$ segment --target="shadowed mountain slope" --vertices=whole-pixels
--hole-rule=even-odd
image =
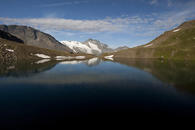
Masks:
[[[6,32],[0,30],[0,38],[6,39],[12,41],[14,41],[20,43],[24,43],[22,40]]]
[[[58,50],[63,51],[72,52],[69,48],[63,45],[59,42],[53,37],[50,35],[35,29],[31,27],[26,26],[12,25],[6,26],[8,25],[0,25],[0,30],[7,32],[15,36],[24,41],[25,44],[35,46],[42,48],[50,49],[54,50]]]

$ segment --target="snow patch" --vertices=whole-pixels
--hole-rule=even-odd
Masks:
[[[75,59],[85,59],[85,56],[76,56]]]
[[[51,58],[51,57],[44,54],[33,54],[36,56],[44,59],[48,59]]]
[[[45,63],[50,61],[50,59],[44,59],[40,60],[34,63],[36,64],[40,64]]]
[[[84,63],[88,65],[92,65],[96,64],[96,62],[100,59],[97,57],[93,58],[92,58],[88,60],[79,60],[65,61],[58,63],[61,64],[73,64],[71,65],[75,64],[73,65],[77,64],[81,64]]]
[[[73,53],[74,51],[75,53],[79,50],[83,52],[88,54],[92,54],[92,52],[91,48],[90,48],[86,45],[80,42],[74,41],[61,41],[62,44],[69,47],[72,51],[73,49]]]
[[[143,46],[145,47],[149,47],[153,45],[154,44],[149,44],[147,45]]]
[[[109,60],[113,60],[113,56],[115,55],[108,55],[110,56],[105,56],[104,58]]]
[[[69,56],[56,56],[56,60],[68,60],[75,59],[73,57]]]
[[[56,58],[55,56],[56,60],[71,60],[73,58],[69,56],[56,56]]]
[[[10,66],[6,68],[9,70],[14,69],[15,69],[15,66]]]
[[[68,56],[56,56],[56,58],[55,56],[56,60],[66,60],[79,59],[85,59],[85,56],[74,56],[76,57]]]
[[[10,52],[14,52],[14,50],[10,49],[5,49]]]
[[[71,65],[75,64],[79,64],[83,63],[83,61],[79,61],[73,60],[75,61],[64,61],[59,64],[73,64]]]
[[[96,57],[94,58],[92,58],[87,61],[89,65],[90,64],[93,64],[99,59]]]
[[[181,30],[180,28],[173,30],[173,32],[177,32]]]
[[[89,46],[93,49],[91,50],[95,50],[98,51],[99,53],[103,52],[98,48],[98,46],[90,42],[89,41]]]

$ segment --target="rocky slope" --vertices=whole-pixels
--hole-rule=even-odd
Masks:
[[[91,55],[81,54],[80,55],[72,54],[68,53],[70,52],[52,50],[48,49],[41,48],[29,45],[19,43],[17,38],[16,41],[13,41],[13,36],[5,32],[1,32],[3,33],[0,33],[0,60],[2,64],[8,64],[6,65],[13,64],[19,60],[44,60],[36,63],[42,63],[46,61],[55,60],[59,61],[68,60],[81,60],[93,57]],[[6,39],[3,39],[4,36],[6,36]],[[12,40],[7,40],[7,39],[11,39]],[[5,35],[6,34],[8,35]]]
[[[50,35],[35,29],[30,27],[24,26],[12,25],[6,26],[8,25],[0,25],[0,30],[7,32],[16,37],[22,40],[25,44],[35,46],[42,48],[44,48],[48,49],[64,51],[71,52],[71,50],[65,46],[61,45],[62,44],[55,39],[55,38]]]
[[[114,57],[139,58],[156,58],[175,59],[195,59],[195,20],[191,20],[193,21],[189,21],[182,24],[176,28],[172,30],[166,32],[161,35],[152,41],[147,44],[133,48],[131,48],[114,53],[113,52]]]
[[[40,48],[23,44],[21,44],[17,42],[11,41],[4,39],[0,38],[0,61],[3,63],[8,64],[16,62],[18,60],[24,60],[41,59],[45,59],[48,55],[47,59],[55,58],[55,56],[59,56],[70,55],[70,54],[65,52],[55,51],[47,49]],[[45,57],[43,57],[44,55]]]

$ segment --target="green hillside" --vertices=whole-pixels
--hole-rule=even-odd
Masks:
[[[114,57],[118,57],[135,58],[156,58],[175,59],[195,59],[195,20],[191,20],[193,21],[189,21],[182,24],[176,28],[172,30],[166,32],[161,35],[152,41],[144,45],[133,48],[128,49],[124,50],[114,53]]]

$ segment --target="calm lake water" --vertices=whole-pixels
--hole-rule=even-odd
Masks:
[[[117,117],[145,118],[149,116],[157,118],[166,117],[195,117],[195,62],[191,61],[180,61],[148,60],[117,59],[114,61],[103,61],[97,58],[93,58],[93,59],[81,61],[63,61],[61,62],[45,60],[35,61],[25,61],[9,64],[4,63],[0,64],[0,120],[2,124],[28,124],[39,123],[44,124],[61,122],[65,119],[73,117],[85,117],[94,118],[98,117],[102,118]]]

